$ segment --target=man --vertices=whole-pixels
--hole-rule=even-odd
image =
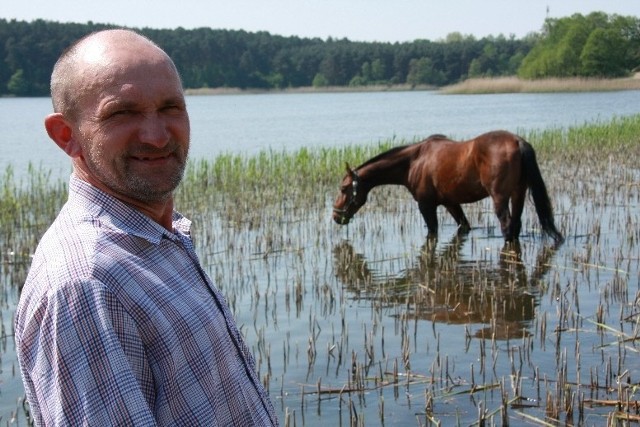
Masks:
[[[45,118],[45,127],[51,139],[72,158],[73,167],[68,200],[38,246],[20,300],[15,320],[17,351],[31,413],[37,425],[240,425],[274,425],[278,423],[271,403],[255,371],[254,362],[224,300],[200,266],[189,233],[190,222],[173,209],[173,192],[182,178],[189,148],[190,126],[181,82],[173,61],[159,47],[137,33],[126,30],[108,30],[86,36],[63,53],[53,69],[50,89],[55,112]]]

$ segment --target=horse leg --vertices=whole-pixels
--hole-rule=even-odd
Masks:
[[[419,202],[419,209],[422,215],[427,227],[429,235],[437,235],[438,231],[437,209],[437,205],[435,203],[425,202]]]
[[[515,238],[512,234],[511,223],[511,215],[509,211],[509,198],[503,197],[496,195],[491,195],[494,203],[494,210],[500,222],[502,234],[507,242],[511,241]]]
[[[471,228],[469,223],[464,213],[462,207],[458,203],[454,205],[447,205],[445,206],[448,211],[453,217],[459,227],[459,231],[464,233],[468,233]]]
[[[521,186],[516,190],[512,193],[511,200],[511,216],[510,233],[513,238],[517,240],[520,234],[522,225],[521,218],[525,202],[527,186]]]

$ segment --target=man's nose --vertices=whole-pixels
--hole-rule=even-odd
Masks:
[[[170,135],[168,130],[166,121],[156,113],[152,113],[144,115],[144,116],[140,125],[139,134],[139,138],[142,143],[149,144],[158,147],[162,147],[167,144],[170,138]]]

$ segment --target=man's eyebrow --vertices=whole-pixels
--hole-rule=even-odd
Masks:
[[[106,111],[121,110],[134,110],[141,107],[142,104],[134,100],[130,100],[114,99],[107,103],[104,107]],[[177,97],[170,97],[162,100],[157,104],[160,108],[170,106],[177,106],[186,107],[186,100],[183,98],[175,96]]]
[[[112,99],[104,105],[105,110],[109,110],[130,109],[135,109],[138,104],[134,101],[118,99]]]
[[[170,105],[186,105],[186,101],[183,97],[179,97],[175,96],[177,97],[170,97],[165,99],[165,100],[160,104],[165,106]]]

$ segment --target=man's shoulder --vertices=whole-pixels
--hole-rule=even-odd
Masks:
[[[101,218],[89,212],[65,205],[57,217],[44,234],[39,242],[35,251],[27,281],[41,271],[46,272],[46,280],[52,284],[70,277],[76,278],[94,275],[95,269],[109,259],[100,255],[106,252],[113,256],[120,252],[119,248],[128,246],[132,236],[123,230],[119,229]],[[130,252],[128,248],[123,251]]]

